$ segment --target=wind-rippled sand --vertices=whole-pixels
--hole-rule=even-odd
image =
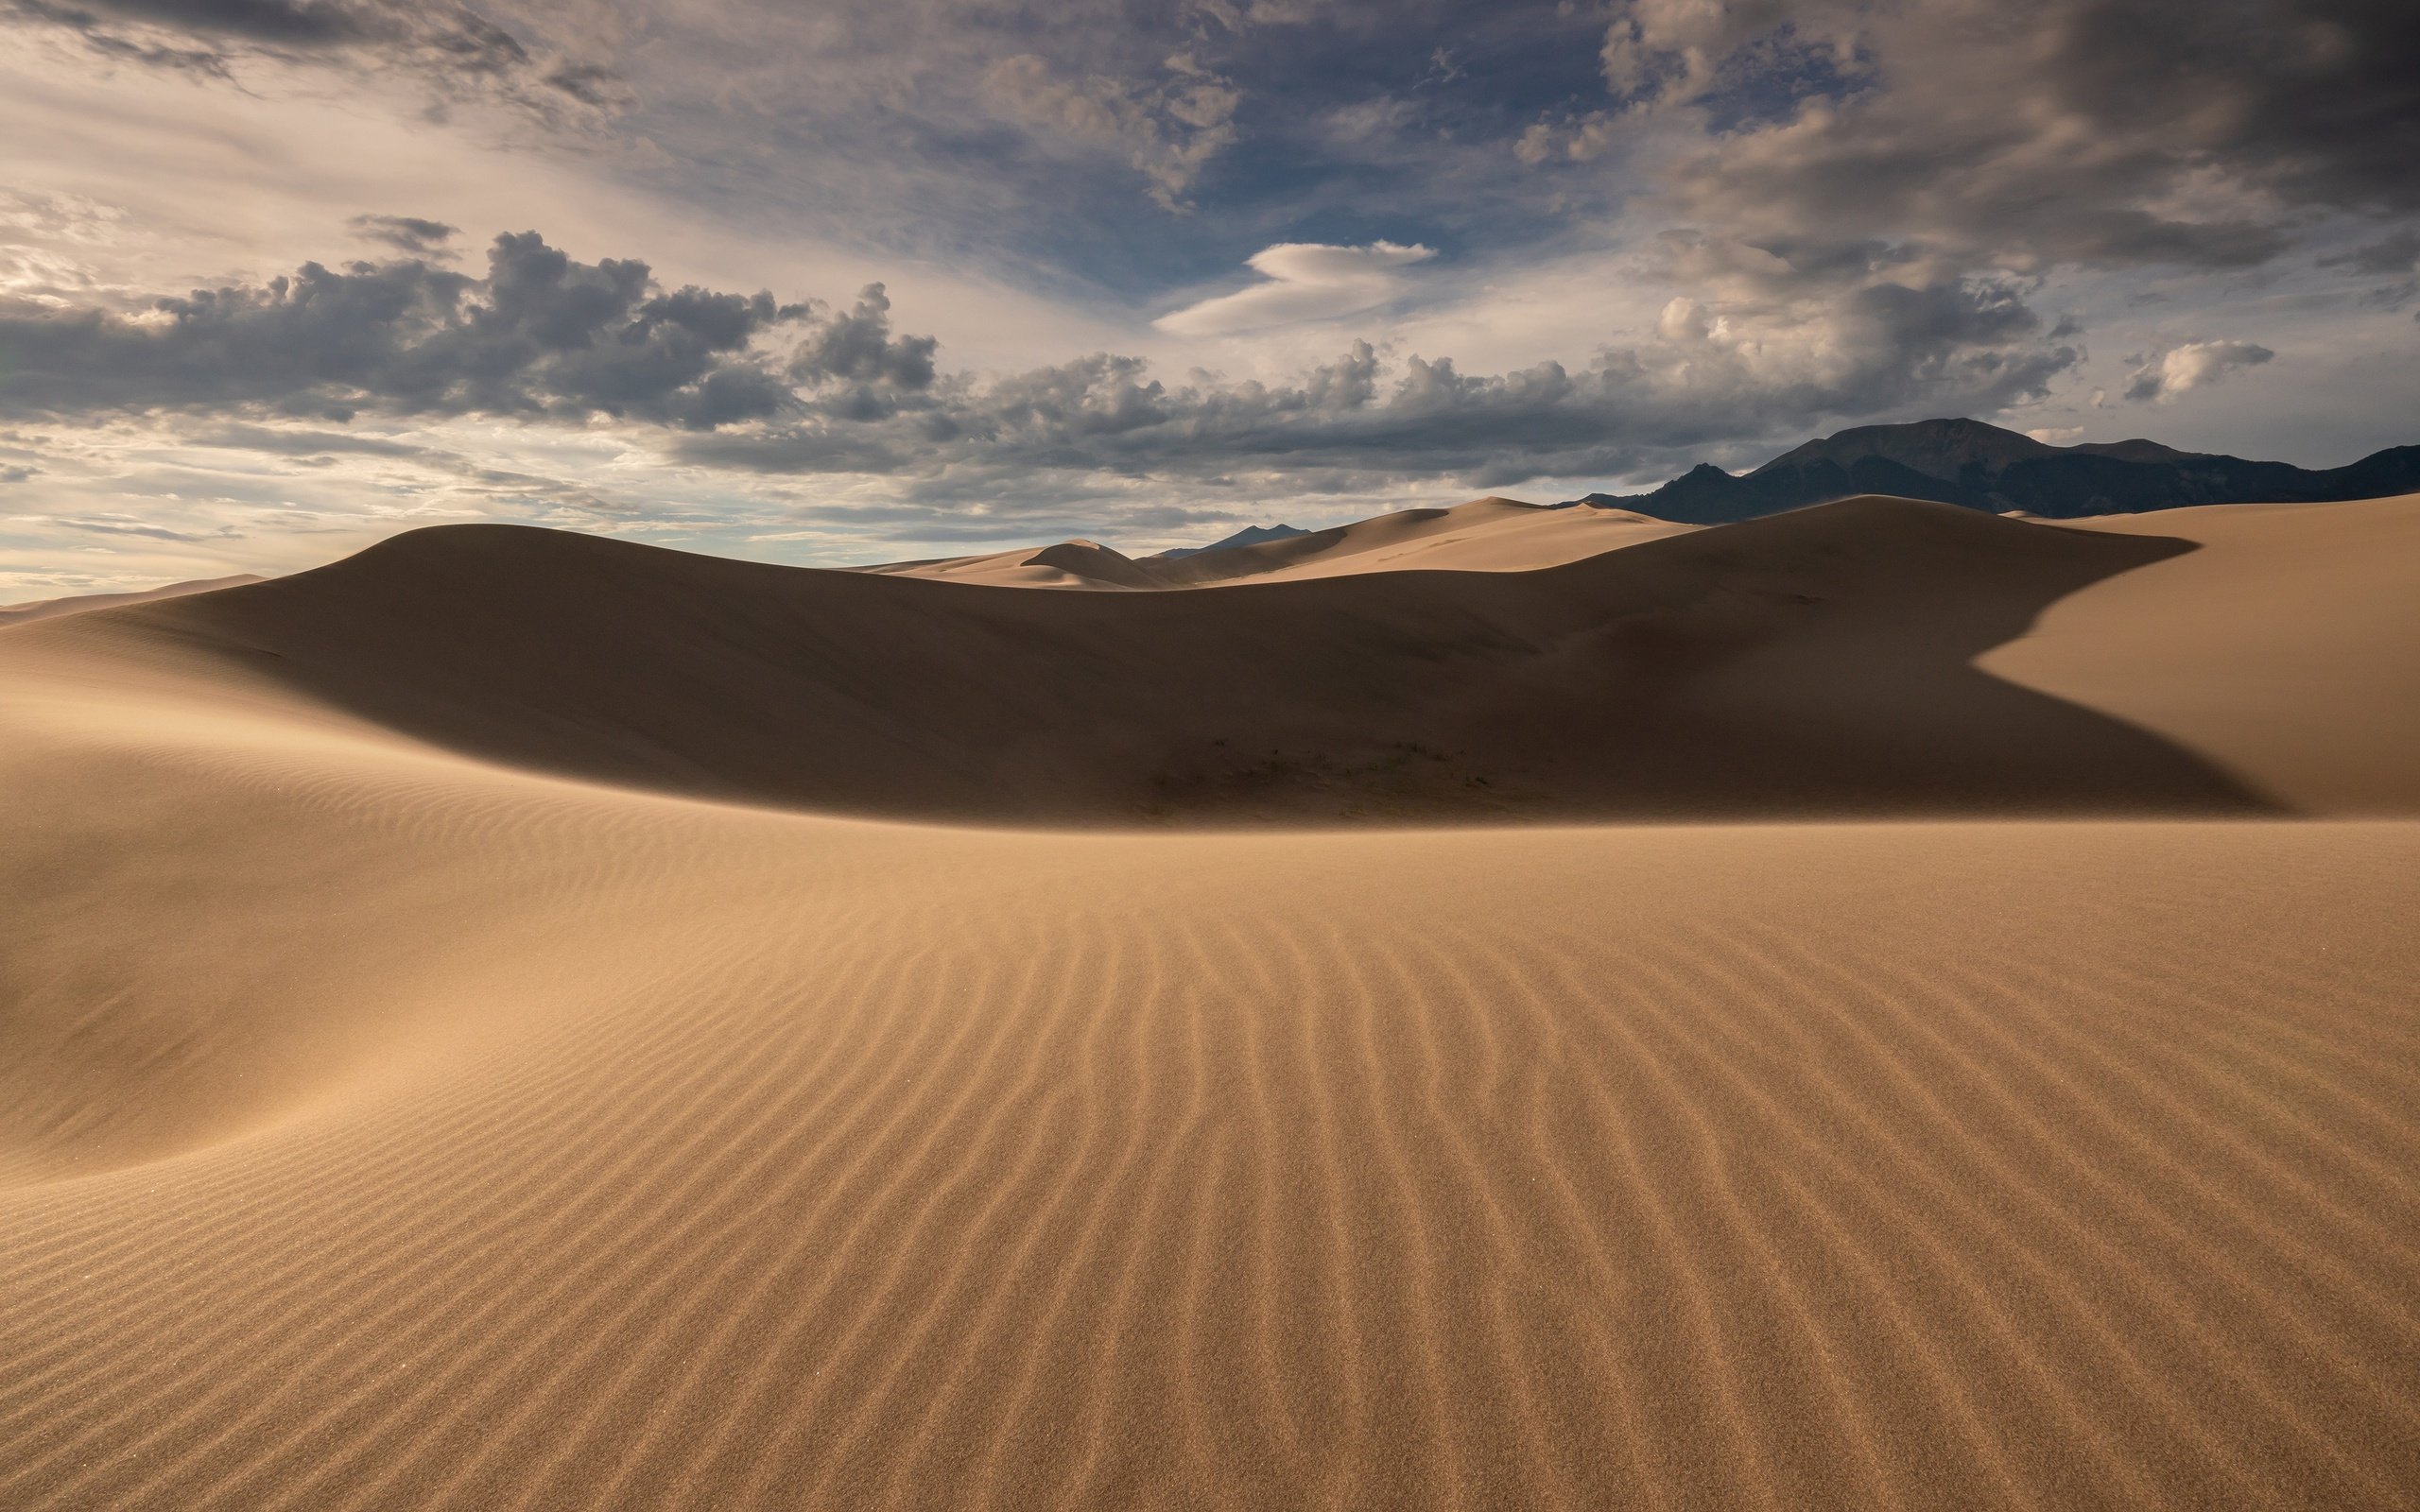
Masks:
[[[290,679],[209,654],[160,609],[88,615],[0,637],[0,890],[12,922],[0,968],[0,1505],[29,1508],[698,1507],[2389,1507],[2420,1504],[2420,825],[2402,819],[2079,818],[1149,833],[949,828],[720,805],[475,761],[302,696]]]

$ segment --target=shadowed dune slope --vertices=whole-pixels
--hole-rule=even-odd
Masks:
[[[1974,657],[2024,632],[2043,609],[2079,589],[2190,548],[2174,541],[2066,531],[1911,501],[1863,499],[1633,546],[1553,569],[1523,574],[1392,572],[1190,593],[1053,593],[764,566],[514,526],[460,526],[411,533],[321,570],[199,599],[83,616],[56,631],[107,655],[110,641],[254,670],[374,723],[480,756],[596,779],[841,812],[1011,821],[1179,819],[2253,811],[2263,801],[2192,754],[2118,720],[1974,670]]]

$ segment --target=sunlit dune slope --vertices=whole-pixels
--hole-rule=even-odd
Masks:
[[[890,564],[856,570],[873,576],[914,577],[973,585],[1090,590],[1153,589],[1167,587],[1146,566],[1091,541],[1073,540],[1040,548],[1024,547],[982,556]]]
[[[1491,496],[1448,508],[1402,511],[1300,536],[1153,564],[1160,576],[1178,586],[1294,579],[1394,570],[1525,572],[1549,567],[1698,528],[1653,520],[1623,510],[1544,507]]]
[[[2190,548],[2162,538],[2076,532],[1878,497],[1673,537],[1530,574],[1389,572],[1171,594],[1046,593],[764,566],[512,526],[415,531],[324,569],[208,597],[79,617],[55,631],[99,649],[118,641],[258,672],[336,708],[447,747],[579,776],[841,812],[1021,821],[1182,819],[2259,811],[2263,798],[2187,750],[2111,717],[1976,671],[1972,659],[2024,633],[2044,609],[2074,592]]]
[[[1092,541],[1075,541],[983,556],[890,564],[863,570],[871,573],[1002,586],[1080,588],[1169,589],[1400,570],[1517,572],[1537,570],[1697,528],[1615,509],[1545,507],[1492,496],[1453,507],[1402,511],[1297,536],[1174,558],[1130,558]]]
[[[2407,814],[2420,810],[2420,495],[2346,503],[2209,507],[2073,523],[2094,531],[2191,541],[2197,549],[2083,589],[2049,608],[2036,631],[1985,654],[1981,670],[2126,720],[2207,758],[2273,800],[2303,812]]]

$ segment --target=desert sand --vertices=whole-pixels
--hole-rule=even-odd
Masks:
[[[809,1507],[2394,1507],[2420,1500],[2420,762],[2413,759],[2420,500],[2151,515],[2078,531],[1873,498],[1561,558],[1143,593],[1079,593],[755,566],[510,526],[417,531],[318,573],[0,630],[0,1506],[35,1508]]]

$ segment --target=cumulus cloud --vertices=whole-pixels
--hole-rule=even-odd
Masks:
[[[1432,249],[1420,245],[1404,246],[1382,240],[1362,247],[1295,243],[1273,245],[1249,258],[1246,264],[1262,276],[1260,283],[1236,292],[1206,300],[1161,317],[1155,323],[1162,330],[1184,335],[1219,335],[1333,318],[1371,309],[1398,298],[1406,288],[1400,270],[1435,256]]]
[[[871,473],[1011,487],[1072,473],[1211,483],[1244,472],[1308,488],[1357,480],[1449,475],[1482,488],[1545,475],[1616,474],[1713,437],[1801,432],[1831,417],[1905,412],[1987,413],[2033,395],[2078,358],[2074,348],[2044,340],[2034,315],[2006,287],[1962,283],[1860,289],[1826,313],[1800,312],[1789,341],[1758,311],[1720,312],[1685,303],[1668,314],[1654,341],[1603,352],[1584,367],[1548,361],[1499,373],[1467,372],[1450,356],[1392,358],[1365,341],[1289,382],[1162,381],[1142,359],[1101,352],[999,377],[954,374],[863,421],[825,409],[675,440],[682,460],[770,473]]]
[[[103,309],[0,304],[0,412],[54,416],[183,408],[346,417],[365,409],[395,414],[487,414],[580,422],[600,415],[697,429],[769,417],[808,403],[802,393],[840,387],[867,395],[930,382],[930,343],[889,335],[886,295],[875,284],[847,312],[695,287],[663,290],[639,260],[577,261],[529,232],[498,236],[481,280],[413,257],[331,269],[315,262],[266,284],[200,289],[131,315]],[[783,332],[801,341],[785,361],[765,343]]]
[[[1468,372],[1448,354],[1394,357],[1365,342],[1288,382],[1162,381],[1140,357],[1103,352],[999,374],[942,370],[935,338],[894,331],[888,290],[873,284],[844,306],[659,284],[639,260],[577,261],[530,232],[496,237],[482,278],[407,256],[157,300],[147,310],[0,305],[0,414],[77,421],[153,411],[203,415],[242,425],[313,418],[488,416],[581,428],[606,418],[689,436],[666,442],[680,460],[752,472],[929,478],[1032,473],[1201,479],[1243,466],[1305,477],[1459,474],[1482,483],[1593,472],[1716,435],[1801,429],[1825,417],[1898,411],[1988,412],[2034,394],[2077,360],[2007,284],[1970,280],[1867,284],[1817,301],[1749,297],[1672,301],[1653,338],[1573,368],[1553,360],[1496,373]],[[1193,309],[1201,329],[1318,318],[1388,296],[1395,271],[1428,253],[1382,242],[1367,248],[1278,247],[1253,260],[1268,284]],[[332,445],[314,433],[315,453],[400,455],[388,441]]]
[[[2248,342],[2206,341],[2183,344],[2135,360],[2124,393],[2127,399],[2139,402],[2160,401],[2213,383],[2233,369],[2267,364],[2276,355],[2270,349]]]

